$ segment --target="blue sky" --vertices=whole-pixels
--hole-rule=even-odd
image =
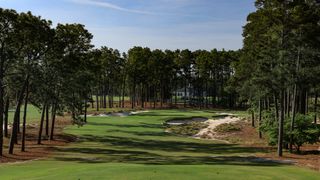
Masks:
[[[52,20],[54,24],[61,23],[79,23],[84,24],[89,31],[94,35],[93,43],[96,47],[105,46],[119,49],[121,51],[125,51],[134,46],[145,46],[155,49],[189,49],[193,50],[202,49],[210,50],[214,48],[223,49],[238,49],[242,47],[242,27],[246,22],[246,18],[249,13],[255,10],[254,5],[254,0],[0,0],[0,7],[14,9],[19,12],[32,11],[34,15],[39,15],[44,18]]]

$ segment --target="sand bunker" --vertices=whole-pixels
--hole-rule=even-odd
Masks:
[[[204,122],[204,123],[208,124],[208,127],[201,130],[200,131],[199,133],[194,136],[194,137],[198,138],[202,138],[204,137],[208,139],[216,139],[217,132],[215,132],[215,128],[220,125],[223,124],[235,123],[241,120],[240,119],[240,118],[232,116],[229,115],[231,114],[222,114],[224,115],[228,115],[228,116],[221,118],[213,120],[214,119],[210,119]]]
[[[150,111],[135,111],[133,112],[115,112],[111,113],[110,111],[110,113],[94,114],[87,115],[87,117],[126,117],[131,115],[135,115],[143,113],[146,113]]]
[[[166,124],[171,125],[177,125],[188,124],[194,122],[205,122],[209,119],[205,118],[196,117],[198,118],[184,119],[170,120],[166,122]]]

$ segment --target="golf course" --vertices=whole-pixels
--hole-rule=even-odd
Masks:
[[[320,0],[78,0],[56,0],[52,1],[30,0],[0,0],[0,180],[216,180],[270,180],[320,180]]]
[[[254,157],[256,153],[263,153],[262,149],[251,147],[242,147],[239,145],[222,143],[218,141],[206,140],[200,140],[189,137],[184,137],[171,134],[165,132],[164,122],[174,118],[187,118],[195,115],[205,117],[211,117],[215,114],[211,112],[195,111],[189,110],[185,111],[177,110],[157,110],[125,117],[88,117],[88,124],[82,127],[74,126],[67,126],[63,132],[73,135],[77,137],[76,141],[65,146],[56,148],[52,156],[44,159],[5,164],[0,165],[0,173],[1,179],[88,179],[309,179],[319,179],[319,172],[308,169],[280,163],[256,161]]]

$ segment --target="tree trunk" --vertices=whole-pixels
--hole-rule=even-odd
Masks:
[[[178,99],[177,95],[178,85],[176,83],[175,88],[175,105],[177,108],[177,99]]]
[[[46,116],[45,123],[46,121],[45,132],[46,138],[49,137],[49,106],[46,106],[46,111],[45,109]]]
[[[251,123],[252,127],[255,127],[255,114],[253,109],[251,112],[251,120],[252,122]]]
[[[132,92],[132,109],[134,109],[136,101],[135,103],[135,100],[136,92],[135,88],[136,84],[135,86],[135,80],[133,85]]]
[[[260,97],[259,99],[259,136],[260,140],[262,137],[262,133],[260,129],[261,128],[262,120],[262,101]]]
[[[44,120],[45,116],[44,118],[46,109],[46,103],[44,103],[41,116],[40,125],[39,129],[38,138],[37,144],[41,145],[39,144],[41,144],[42,134]]]
[[[315,115],[314,113],[314,124],[317,124],[317,113],[318,99],[318,93],[316,92],[315,98],[314,111]]]
[[[206,79],[205,86],[205,107],[208,108],[208,82]]]
[[[277,152],[279,157],[282,157],[283,153],[283,131],[285,115],[285,106],[284,102],[285,94],[283,89],[280,96],[280,106],[281,104],[280,111],[279,127],[278,136],[278,148]]]
[[[276,95],[274,95],[275,110],[275,120],[278,121],[279,117],[279,110],[278,103],[278,99]]]
[[[286,108],[287,116],[289,119],[290,117],[290,109],[291,99],[290,98],[291,94],[289,88],[287,91],[287,108],[286,106],[287,110]]]
[[[7,137],[8,137],[8,122],[9,108],[10,100],[8,96],[6,99],[6,102],[4,112],[4,136]]]
[[[52,111],[51,115],[52,115],[51,129],[50,136],[50,140],[54,140],[54,130],[55,126],[56,112],[56,104],[52,104]]]
[[[295,84],[294,87],[293,95],[292,106],[292,115],[291,119],[290,128],[291,133],[293,132],[294,128],[295,121],[296,111],[296,105],[297,89],[297,84]],[[290,138],[289,149],[291,153],[293,149],[293,134],[290,135]]]
[[[186,108],[186,104],[187,92],[187,79],[185,80],[184,93],[184,108]]]
[[[84,109],[84,122],[87,123],[87,99],[85,99],[84,106],[85,106]]]
[[[99,111],[99,92],[97,89],[96,94],[96,110]]]
[[[4,96],[4,90],[2,81],[2,77],[1,76],[0,83],[0,128],[1,126],[0,131],[0,156],[4,155],[3,154],[3,119],[4,121],[3,116],[4,115],[2,115],[4,111],[4,104],[3,100]]]
[[[140,87],[141,93],[140,91],[141,95],[140,99],[141,97],[141,108],[144,108],[144,103],[145,105],[144,100],[144,87],[142,83],[141,85],[141,89]]]
[[[163,85],[161,81],[160,88],[160,106],[162,109],[163,105]]]
[[[126,107],[125,106],[125,87],[126,89],[125,77],[123,83],[122,96],[122,108]]]
[[[156,84],[154,87],[154,91],[153,104],[154,104],[153,107],[155,110],[156,106],[157,97]]]
[[[20,109],[22,102],[24,98],[24,92],[28,85],[29,81],[29,75],[27,75],[26,79],[22,88],[20,92],[19,93],[16,106],[16,111],[15,111],[13,124],[11,136],[9,146],[9,154],[13,154],[14,145],[17,141],[17,136],[19,123]]]
[[[104,109],[107,108],[107,94],[106,89],[107,91],[106,85],[104,84],[102,89],[103,95],[102,93],[103,99],[103,107]]]
[[[25,148],[26,132],[26,124],[27,108],[28,104],[29,90],[29,85],[27,85],[25,99],[24,111],[23,120],[23,125],[22,136],[22,140],[21,151],[24,152],[25,152]]]
[[[300,111],[299,111],[300,113],[305,115],[307,110],[306,107],[307,107],[306,103],[307,105],[306,99],[307,99],[306,95],[307,95],[306,89],[303,88],[300,93],[301,94],[300,99]]]

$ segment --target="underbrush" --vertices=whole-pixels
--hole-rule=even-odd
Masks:
[[[224,124],[218,125],[215,129],[216,132],[221,133],[227,133],[231,132],[240,131],[241,129],[241,127],[237,124],[232,124],[228,123],[230,124]]]
[[[167,130],[171,133],[180,135],[189,136],[193,136],[197,134],[202,129],[206,128],[209,125],[199,122],[191,122],[193,123],[189,123],[180,125],[168,126]]]

